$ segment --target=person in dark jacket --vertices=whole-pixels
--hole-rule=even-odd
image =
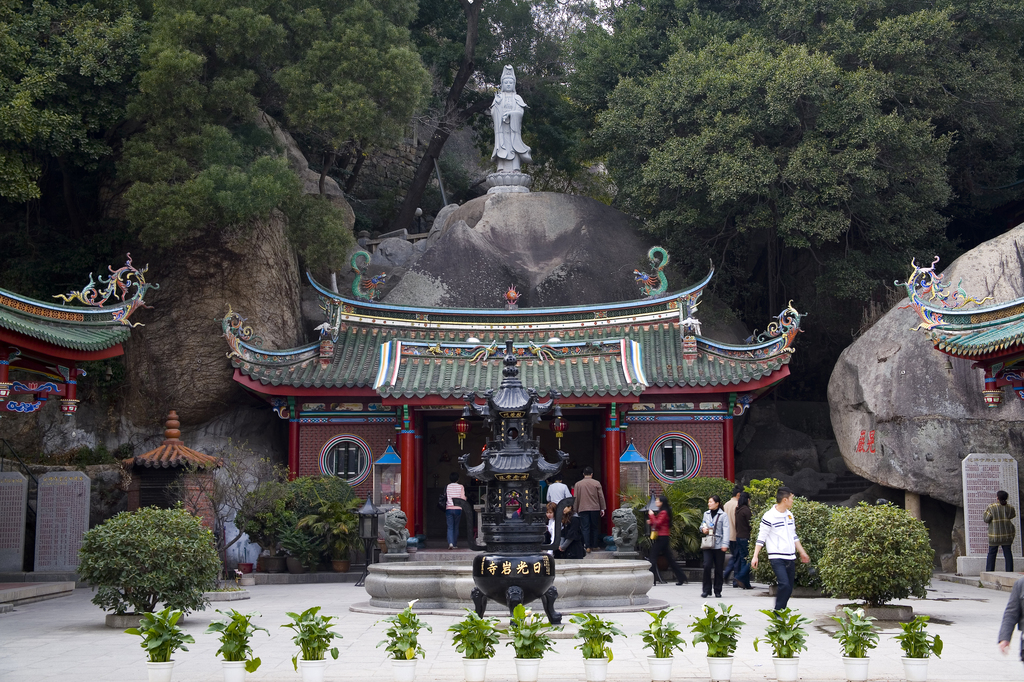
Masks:
[[[753,589],[749,580],[750,568],[747,558],[749,553],[749,541],[751,529],[751,522],[752,512],[749,506],[749,493],[741,492],[738,499],[738,504],[735,512],[736,526],[736,568],[733,586],[745,589]]]
[[[583,533],[580,518],[574,511],[572,507],[565,507],[561,527],[561,537],[558,550],[554,553],[556,558],[575,559],[583,559],[586,555],[586,550],[583,543]]]
[[[998,637],[998,645],[1000,650],[1004,655],[1008,654],[1011,640],[1015,626],[1024,634],[1024,576],[1015,582],[1011,592],[1003,615]],[[1021,660],[1024,661],[1024,636],[1021,640]]]
[[[983,519],[987,525],[989,548],[986,563],[986,571],[991,572],[995,570],[997,553],[1001,547],[1003,553],[1006,572],[1013,572],[1013,562],[1011,550],[1011,546],[1015,538],[1016,529],[1012,522],[1016,515],[1016,511],[1013,505],[1008,504],[1009,494],[1005,491],[1000,490],[996,492],[997,502],[988,506],[983,515]]]
[[[657,564],[659,555],[665,556],[676,578],[676,584],[680,585],[688,581],[683,570],[675,560],[670,547],[670,538],[672,518],[672,511],[666,496],[660,494],[655,501],[656,509],[648,512],[648,524],[656,536],[652,540],[650,554],[651,570],[655,577],[655,582],[665,582],[661,577]]]

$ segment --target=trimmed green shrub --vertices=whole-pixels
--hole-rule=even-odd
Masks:
[[[671,546],[682,556],[690,558],[700,556],[700,533],[699,529],[703,513],[707,508],[707,500],[713,495],[719,495],[723,504],[731,498],[734,483],[724,478],[706,477],[699,477],[676,482],[666,488],[665,493],[673,510],[673,524],[671,538]]]
[[[810,563],[804,564],[797,557],[795,586],[814,589],[823,589],[819,568],[827,542],[832,514],[837,508],[801,497],[795,497],[792,511],[801,545],[810,557]],[[750,544],[748,560],[752,559],[762,515],[775,503],[776,486],[773,490],[770,503],[758,508],[752,507]],[[762,550],[758,568],[752,571],[752,576],[757,581],[772,585],[777,583],[776,577],[767,558],[767,552]]]
[[[287,503],[292,494],[288,483],[272,481],[263,483],[245,496],[240,509],[236,515],[234,522],[237,528],[248,535],[250,539],[272,555],[276,555],[282,532],[289,526],[294,526],[295,520],[287,510]]]
[[[86,532],[81,543],[79,573],[82,580],[91,584],[98,591],[91,601],[105,611],[143,613],[154,612],[159,602],[172,609],[185,612],[201,610],[208,604],[202,593],[214,587],[221,565],[210,530],[202,525],[201,519],[188,513],[180,506],[174,509],[143,508],[135,512],[123,512]]]
[[[931,580],[934,556],[925,524],[902,509],[891,505],[870,506],[863,502],[853,509],[838,508],[832,517],[827,541],[820,563],[820,574],[823,585],[832,593],[863,601],[874,607],[911,596],[924,597],[926,587]]]
[[[750,493],[749,505],[752,511],[762,510],[767,509],[768,504],[775,504],[776,500],[776,496],[779,488],[784,486],[784,482],[778,479],[772,478],[758,479],[751,480],[749,484],[745,486],[744,491]],[[751,537],[751,543],[755,539]]]

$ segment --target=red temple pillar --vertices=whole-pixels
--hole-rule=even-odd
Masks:
[[[610,534],[612,525],[611,520],[611,511],[619,507],[619,460],[621,453],[619,448],[620,442],[619,438],[620,432],[618,422],[617,405],[613,401],[608,412],[608,419],[604,442],[604,460],[605,478],[604,487],[607,509],[604,520],[606,533]]]
[[[5,347],[0,347],[0,399],[5,399],[9,397],[11,385],[9,381],[9,352]]]
[[[296,402],[294,397],[288,397],[289,410],[288,457],[289,479],[292,480],[299,476],[299,451],[300,447],[299,430],[299,416]]]
[[[424,477],[425,459],[423,453],[424,440],[423,435],[424,430],[422,418],[417,416],[415,423],[417,432],[414,437],[415,469],[416,474],[414,487],[415,493],[415,508],[417,512],[417,519],[416,530],[413,534],[425,533],[425,507],[424,503],[425,493]]]
[[[728,404],[728,409],[723,424],[723,450],[724,478],[729,480],[735,482],[735,463],[733,411],[736,397],[735,394],[731,394]]]
[[[398,448],[401,459],[401,508],[407,518],[407,528],[411,534],[415,534],[415,530],[418,519],[416,504],[416,472],[415,431],[412,426],[408,405],[403,405],[400,412],[401,426],[398,441]]]

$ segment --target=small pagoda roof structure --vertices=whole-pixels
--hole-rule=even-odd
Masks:
[[[537,387],[542,396],[553,390],[565,397],[636,396],[649,390],[685,388],[692,391],[719,391],[742,385],[742,391],[771,385],[786,377],[801,316],[791,305],[763,333],[740,345],[722,343],[701,336],[696,311],[701,294],[713,275],[713,269],[703,280],[688,289],[647,299],[580,306],[516,309],[455,309],[400,306],[343,297],[307,276],[318,294],[327,321],[319,327],[321,340],[308,345],[281,351],[266,350],[242,317],[230,309],[222,324],[237,382],[266,395],[289,395],[298,390],[309,396],[321,391],[365,393],[368,389],[385,398],[403,399],[437,396],[448,399],[497,388],[501,382],[505,340],[512,339],[523,384]]]
[[[76,379],[85,372],[76,367],[77,362],[109,359],[123,354],[123,344],[130,336],[132,328],[142,325],[130,321],[131,314],[140,307],[147,307],[144,302],[145,292],[159,286],[145,281],[146,268],[135,269],[129,255],[126,264],[95,280],[90,272],[90,282],[81,290],[53,296],[62,300],[63,304],[37,300],[0,288],[0,412],[32,413],[41,408],[49,398],[60,397],[62,413],[73,415],[77,410]],[[26,376],[10,377],[13,370],[42,380],[30,381]],[[8,400],[15,395],[24,396],[18,400]],[[68,305],[76,301],[83,305]]]
[[[210,456],[187,447],[180,439],[180,423],[175,410],[170,410],[165,425],[165,438],[160,446],[143,454],[125,460],[125,464],[153,468],[171,468],[192,466],[201,469],[210,470],[221,466],[222,462],[220,458]]]
[[[1024,358],[1024,297],[1007,302],[984,305],[992,298],[974,299],[958,284],[954,290],[951,283],[943,282],[943,274],[937,274],[934,269],[939,259],[937,255],[929,267],[920,267],[912,260],[912,272],[906,283],[897,283],[905,287],[910,301],[907,307],[913,309],[921,321],[913,330],[926,333],[936,349],[949,356],[974,361],[973,368],[985,370],[984,401],[990,407],[998,407],[1002,402],[1003,386],[1011,386],[1024,401],[1024,367],[1020,366]],[[964,308],[973,303],[974,308]]]

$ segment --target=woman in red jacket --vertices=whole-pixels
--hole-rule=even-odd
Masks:
[[[656,510],[649,511],[648,524],[656,536],[652,540],[649,556],[651,564],[651,570],[655,577],[655,583],[665,583],[661,578],[657,565],[658,557],[664,554],[676,578],[676,584],[681,585],[688,581],[683,570],[676,561],[669,546],[672,518],[672,512],[667,496],[661,495],[655,499]]]

